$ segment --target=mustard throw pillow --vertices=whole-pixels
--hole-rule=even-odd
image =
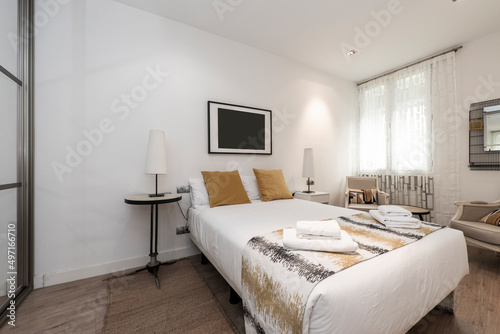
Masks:
[[[262,201],[270,201],[280,199],[292,199],[293,197],[290,192],[284,178],[281,170],[262,170],[253,168],[253,170],[256,177],[257,182]]]
[[[500,209],[498,209],[481,218],[480,221],[485,223],[494,225],[499,226],[500,226]]]
[[[377,189],[365,189],[363,190],[364,196],[364,202],[367,204],[372,204],[377,202]]]
[[[225,205],[240,204],[251,203],[245,190],[238,171],[224,172],[217,172],[201,171],[209,197],[210,208]]]

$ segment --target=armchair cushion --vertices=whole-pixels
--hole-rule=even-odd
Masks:
[[[500,226],[496,225],[500,219],[500,200],[490,203],[481,201],[463,202],[454,202],[458,207],[454,217],[450,221],[448,226],[454,228],[463,232],[468,244],[472,246],[484,248],[500,252]]]
[[[457,229],[463,231],[464,235],[471,238],[484,242],[496,245],[500,245],[500,229],[498,226],[487,224],[477,221],[473,221],[451,220],[449,227]]]

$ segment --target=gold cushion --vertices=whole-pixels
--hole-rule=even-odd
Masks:
[[[366,204],[370,204],[378,202],[377,201],[377,189],[364,189],[363,191],[364,197],[364,201]]]
[[[235,171],[225,172],[217,172],[201,171],[206,186],[209,198],[210,208],[223,205],[241,204],[251,203],[246,192],[240,177],[239,173],[236,169]]]
[[[496,210],[481,218],[480,221],[486,223],[498,226],[500,226],[500,209],[498,210]]]
[[[281,170],[263,170],[254,168],[253,170],[256,177],[257,182],[262,201],[270,201],[280,199],[294,199],[290,192],[284,178]]]

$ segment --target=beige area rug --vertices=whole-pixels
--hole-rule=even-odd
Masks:
[[[144,333],[180,333],[184,334],[231,333],[237,332],[224,314],[212,293],[198,273],[188,260],[181,260],[173,264],[161,266],[158,275],[160,280],[161,290],[157,289],[154,276],[146,270],[130,276],[111,278],[108,284],[108,309],[106,315],[103,333],[107,334]]]

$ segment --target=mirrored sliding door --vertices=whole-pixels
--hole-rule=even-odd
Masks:
[[[33,279],[31,250],[32,240],[32,110],[32,50],[33,38],[29,35],[32,0],[0,0],[0,7],[0,181],[0,305],[1,323],[6,325],[5,321],[15,326],[15,314],[20,302],[32,288]]]

